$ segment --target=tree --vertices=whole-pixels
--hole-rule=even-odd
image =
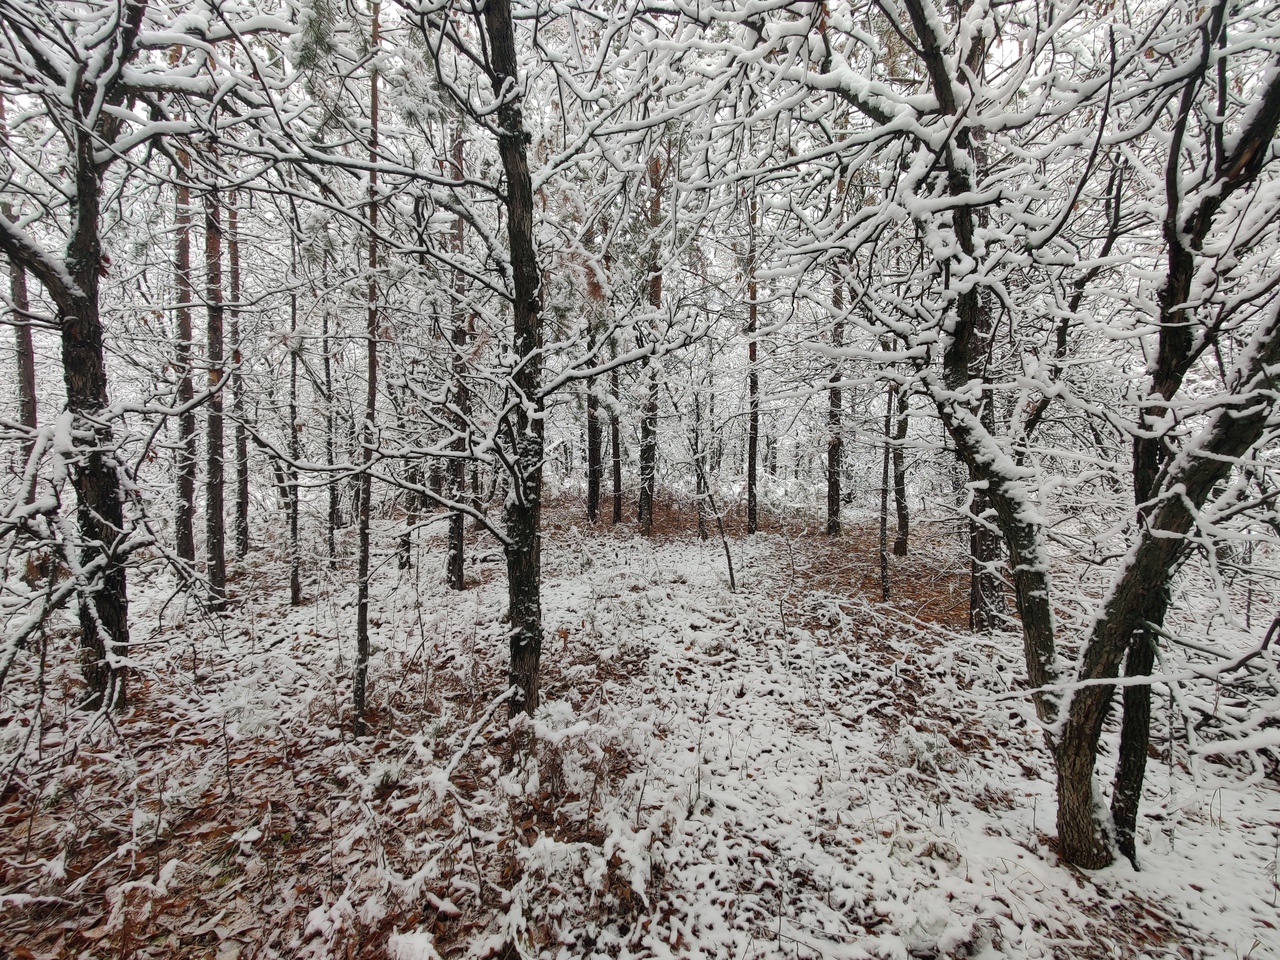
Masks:
[[[99,302],[100,279],[106,270],[100,228],[104,176],[120,153],[112,148],[100,153],[100,144],[112,145],[126,132],[113,109],[126,97],[123,75],[135,55],[146,4],[93,6],[94,17],[62,17],[35,3],[12,3],[4,21],[0,73],[5,97],[20,80],[24,94],[36,98],[49,118],[52,133],[61,139],[64,162],[56,186],[61,197],[54,207],[66,216],[66,244],[61,256],[43,245],[25,220],[0,215],[0,252],[40,282],[55,305],[60,331],[63,372],[68,408],[71,476],[76,495],[80,543],[65,554],[78,586],[82,660],[90,706],[123,708],[126,694],[124,673],[115,667],[129,643],[125,557],[138,543],[130,538],[116,463]]]

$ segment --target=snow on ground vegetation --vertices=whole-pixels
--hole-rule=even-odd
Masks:
[[[286,589],[251,564],[238,571],[233,609],[213,618],[175,594],[163,577],[133,578],[138,670],[132,710],[118,719],[78,714],[69,630],[51,629],[0,707],[4,794],[0,806],[0,957],[393,957],[909,958],[914,957],[1280,957],[1275,856],[1280,848],[1280,797],[1274,781],[1227,762],[1189,767],[1186,751],[1157,719],[1140,840],[1144,871],[1121,865],[1087,876],[1060,866],[1053,851],[1053,774],[1034,718],[1016,692],[1022,674],[1017,636],[975,637],[958,628],[967,591],[958,545],[941,536],[894,563],[895,601],[872,603],[870,544],[777,532],[731,541],[739,589],[729,592],[720,543],[575,529],[563,516],[547,537],[543,703],[534,721],[514,729],[505,716],[505,585],[498,553],[484,540],[474,546],[470,590],[454,593],[439,585],[440,541],[429,535],[406,573],[385,557],[375,589],[372,737],[352,742],[348,704],[354,614],[349,570],[324,571],[301,607],[289,609]],[[530,758],[512,765],[510,744],[533,735]]]

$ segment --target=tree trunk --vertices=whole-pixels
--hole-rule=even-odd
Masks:
[[[208,384],[211,394],[208,403],[208,420],[206,438],[206,555],[211,607],[221,609],[226,603],[226,575],[224,497],[224,427],[222,391],[226,374],[223,343],[224,313],[222,282],[222,236],[219,200],[215,191],[210,191],[204,198],[206,240],[205,244]]]
[[[836,360],[829,382],[828,413],[827,421],[828,433],[826,471],[827,514],[826,533],[830,536],[838,536],[841,531],[841,477],[843,454],[842,410],[843,392],[839,385],[842,379],[841,367]],[[834,319],[832,330],[832,347],[838,349],[843,346],[844,324],[843,279],[839,264],[832,267],[832,283],[831,302]]]
[[[325,448],[326,466],[332,468],[335,462],[336,450],[334,415],[334,401],[332,383],[330,327],[330,313],[327,305],[322,312],[322,361],[325,398]],[[332,567],[337,559],[336,532],[342,525],[339,498],[339,489],[330,470],[326,475],[327,510],[326,539],[327,557]]]
[[[289,360],[290,367],[289,386],[289,451],[290,463],[285,471],[288,496],[290,606],[300,606],[303,601],[301,578],[302,557],[300,543],[300,479],[297,464],[301,459],[298,399],[298,368],[300,344],[296,342],[298,336],[297,323],[297,294],[293,292],[290,297],[291,326]]]
[[[610,427],[612,502],[611,523],[615,525],[621,522],[623,517],[622,473],[622,457],[620,417],[621,394],[618,369],[615,365],[610,371],[609,376],[611,402],[609,415]],[[616,360],[616,343],[611,348],[612,358]]]
[[[879,534],[879,553],[882,601],[887,602],[890,598],[888,532],[888,500],[890,473],[891,451],[890,434],[896,384],[890,384],[887,390],[885,402],[886,406],[883,424],[883,458],[880,497]]]
[[[497,112],[498,147],[507,183],[505,199],[510,254],[513,310],[512,349],[517,361],[510,380],[517,399],[508,415],[506,427],[512,463],[511,489],[505,500],[506,555],[508,568],[510,649],[509,681],[514,690],[510,703],[511,716],[534,712],[540,701],[539,666],[542,638],[540,562],[540,522],[543,448],[543,402],[541,394],[541,359],[542,333],[539,272],[533,233],[533,193],[527,155],[527,140],[519,95],[520,83],[510,0],[488,0],[484,7],[484,21],[491,52],[493,93],[500,102]]]
[[[695,383],[694,390],[694,418],[692,434],[692,443],[696,482],[695,500],[696,504],[698,537],[705,542],[709,537],[707,519],[709,492],[706,474],[706,455],[703,447],[702,430],[701,398]]]
[[[656,478],[659,384],[656,358],[646,357],[643,364],[643,375],[647,378],[646,395],[641,421],[640,456],[640,482],[637,506],[640,534],[650,536],[653,530]],[[649,214],[649,226],[652,233],[650,260],[648,267],[648,298],[650,306],[655,313],[662,308],[663,274],[660,263],[660,247],[656,234],[661,222],[662,177],[661,160],[653,155],[649,161],[648,176],[652,196]]]
[[[378,161],[379,105],[376,59],[371,65],[370,82],[370,124],[368,189],[369,213],[366,336],[366,398],[361,436],[360,504],[358,522],[356,663],[353,684],[353,735],[360,738],[366,734],[366,703],[368,666],[370,654],[369,621],[371,493],[371,467],[375,435],[378,361],[379,307],[377,227],[378,223],[377,174],[375,165]],[[373,0],[371,7],[371,48],[376,56],[380,38],[380,1]]]
[[[27,433],[20,445],[23,460],[22,469],[24,474],[22,499],[28,503],[33,501],[35,493],[35,465],[30,461],[35,448],[35,433],[37,426],[37,412],[34,347],[31,332],[29,294],[25,267],[19,259],[11,257],[9,265],[10,290],[17,368],[16,372],[19,398],[19,421]],[[8,130],[4,96],[0,94],[0,149],[7,149]],[[12,210],[8,202],[0,203],[0,214],[8,221],[13,219]]]
[[[747,288],[748,310],[747,334],[748,338],[748,391],[749,413],[747,455],[747,534],[755,534],[758,529],[758,476],[760,420],[759,411],[759,385],[756,335],[758,328],[758,316],[756,266],[756,223],[758,204],[753,183],[748,212]]]
[[[238,195],[232,190],[228,205],[228,243],[229,275],[231,303],[229,312],[232,359],[231,385],[234,429],[234,484],[233,531],[237,558],[244,558],[250,550],[249,527],[249,488],[247,427],[245,423],[245,412],[240,323],[242,292],[238,221]]]
[[[175,215],[176,248],[175,253],[175,286],[177,330],[176,364],[179,374],[177,400],[183,409],[178,418],[178,446],[176,460],[175,546],[178,557],[188,565],[195,563],[194,523],[197,455],[196,411],[189,408],[194,398],[192,375],[193,325],[191,305],[194,291],[191,275],[191,224],[190,193],[185,170],[188,157],[184,150],[178,149],[178,158]]]
[[[1123,855],[1136,867],[1136,825],[1145,775],[1151,712],[1149,684],[1125,686],[1123,697],[1123,713],[1120,746],[1112,799],[1111,810],[1116,832],[1117,845]],[[1156,638],[1144,630],[1133,642],[1126,657],[1125,676],[1129,679],[1149,677],[1155,662]]]
[[[453,279],[452,342],[454,350],[452,360],[453,398],[456,407],[455,422],[456,437],[450,447],[457,454],[450,462],[449,498],[459,503],[466,498],[466,461],[462,458],[470,409],[468,386],[464,378],[468,331],[463,299],[465,278],[461,268],[455,268]],[[450,517],[448,538],[447,581],[453,590],[465,590],[464,552],[465,548],[465,515],[456,509]],[[461,124],[455,127],[452,149],[455,181],[464,180],[464,144]],[[456,254],[463,253],[465,239],[463,217],[457,216],[454,222],[453,247]]]
[[[29,503],[35,498],[34,466],[30,459],[35,448],[35,432],[38,425],[35,374],[35,359],[29,312],[30,308],[26,272],[22,264],[13,260],[10,264],[10,287],[12,302],[19,402],[19,419],[26,432],[20,445],[23,457],[24,485],[23,501]]]
[[[603,474],[603,443],[599,396],[596,391],[595,378],[587,382],[586,391],[587,500],[587,516],[589,521],[594,522],[598,521],[599,515]]]
[[[894,495],[895,500],[897,527],[893,548],[893,555],[902,557],[908,554],[909,514],[906,491],[906,475],[904,445],[908,428],[908,397],[906,391],[900,391],[898,395],[898,416],[893,453]]]

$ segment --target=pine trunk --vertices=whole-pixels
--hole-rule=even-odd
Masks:
[[[760,433],[758,360],[756,336],[758,328],[758,316],[756,268],[756,223],[758,204],[753,184],[749,205],[747,274],[748,321],[747,325],[748,347],[748,393],[749,411],[747,457],[747,534],[755,534],[758,529],[758,489],[759,437]]]
[[[829,536],[838,536],[841,531],[841,474],[843,467],[843,440],[842,419],[843,391],[839,385],[842,379],[841,369],[837,360],[829,381],[828,413],[827,422],[828,432],[826,474],[827,511],[826,532]],[[837,264],[832,269],[832,283],[831,302],[834,319],[832,330],[832,348],[839,350],[843,345],[844,326],[843,277]]]
[[[353,683],[353,733],[357,738],[366,734],[367,680],[370,652],[369,619],[371,528],[371,466],[375,435],[378,362],[379,307],[377,227],[379,213],[376,164],[378,160],[379,103],[376,61],[371,67],[370,124],[368,192],[368,215],[369,221],[366,332],[366,393],[361,438],[361,463],[358,525],[356,662]],[[376,52],[379,45],[380,19],[380,0],[372,0],[371,49]]]
[[[232,415],[234,426],[234,482],[233,531],[237,558],[244,558],[250,550],[249,527],[249,497],[248,442],[245,412],[240,325],[242,292],[238,221],[238,198],[236,192],[231,192],[227,209],[229,277],[231,302],[229,311],[232,367],[230,384],[232,392]]]
[[[216,192],[210,191],[204,198],[205,226],[205,283],[208,384],[210,392],[206,438],[206,544],[207,572],[211,606],[218,610],[226,603],[226,574],[224,496],[224,443],[223,390],[226,373],[224,361],[224,311],[222,281],[222,236],[220,206]]]
[[[195,563],[194,522],[197,458],[196,411],[190,407],[195,396],[192,376],[193,332],[192,305],[194,291],[191,274],[191,225],[190,192],[185,173],[187,154],[179,148],[178,159],[175,213],[175,286],[177,330],[176,363],[179,375],[177,398],[182,411],[178,417],[178,444],[175,461],[176,484],[175,525],[175,546],[178,557],[188,565]]]
[[[509,593],[511,715],[532,714],[540,702],[539,667],[542,640],[540,542],[543,442],[543,402],[541,394],[541,361],[542,331],[539,272],[533,234],[533,193],[527,155],[527,139],[519,96],[511,91],[521,90],[510,0],[488,0],[483,15],[491,52],[494,94],[501,102],[497,110],[498,147],[507,183],[505,198],[512,284],[513,321],[511,349],[517,360],[510,382],[520,402],[514,403],[507,426],[512,466],[511,489],[505,500],[506,551]]]
[[[902,558],[908,554],[909,525],[910,519],[906,491],[906,474],[904,444],[908,428],[908,399],[905,390],[898,393],[898,416],[893,455],[894,494],[897,526],[893,549],[893,554]]]

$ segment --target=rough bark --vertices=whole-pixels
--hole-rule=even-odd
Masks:
[[[882,601],[887,602],[890,598],[888,527],[888,511],[891,451],[890,435],[895,391],[896,386],[891,383],[886,392],[883,426],[883,459],[880,492],[879,537],[879,559]]]
[[[659,385],[655,359],[647,356],[643,362],[643,375],[646,381],[646,393],[641,417],[640,456],[639,469],[640,479],[637,503],[637,511],[640,533],[646,537],[652,534],[654,519],[654,500],[656,485],[656,466],[658,443],[658,415]],[[657,231],[661,225],[662,169],[660,158],[653,156],[649,160],[648,177],[652,196],[649,212],[649,227],[653,234],[648,269],[648,302],[655,314],[662,308],[663,274],[659,258]]]
[[[236,192],[231,191],[227,208],[228,232],[229,289],[231,302],[229,310],[232,369],[230,379],[234,441],[234,474],[233,534],[237,558],[244,558],[250,550],[249,525],[249,501],[248,438],[245,420],[245,401],[242,369],[241,330],[242,281],[238,221],[238,198]]]
[[[356,661],[353,682],[353,735],[359,737],[366,734],[367,680],[370,653],[369,618],[371,494],[371,466],[375,437],[378,361],[379,305],[377,228],[378,220],[377,178],[379,105],[376,63],[370,74],[370,123],[368,193],[368,233],[366,339],[366,394],[361,436],[360,504],[358,518]],[[371,5],[371,50],[379,47],[380,3],[375,0]]]
[[[510,646],[509,682],[514,691],[509,703],[512,716],[534,712],[540,701],[539,670],[542,636],[540,560],[540,533],[543,441],[543,402],[541,394],[542,332],[539,273],[533,233],[533,195],[520,96],[519,72],[510,0],[489,0],[484,7],[484,24],[489,41],[492,85],[500,104],[497,110],[498,148],[506,180],[507,233],[510,253],[513,318],[511,347],[517,361],[509,379],[515,397],[505,423],[513,468],[512,487],[504,503],[508,577]]]
[[[206,358],[210,396],[207,406],[205,498],[206,515],[205,532],[206,572],[209,586],[210,606],[219,610],[226,603],[226,568],[224,498],[225,486],[223,388],[226,375],[224,360],[224,311],[222,277],[222,237],[220,203],[215,191],[209,191],[204,198],[205,228],[205,246]]]
[[[754,534],[758,529],[758,478],[760,423],[760,414],[757,334],[758,328],[758,288],[756,274],[756,221],[758,213],[758,203],[753,186],[748,208],[747,286],[748,314],[747,330],[748,344],[748,404],[749,408],[747,450],[747,534]]]
[[[177,393],[178,403],[183,409],[178,418],[178,446],[175,459],[176,487],[175,522],[175,547],[178,557],[187,564],[195,564],[194,522],[197,457],[196,413],[190,406],[194,397],[192,374],[193,326],[191,305],[194,291],[191,274],[191,225],[190,192],[185,173],[187,158],[185,151],[178,149],[178,158],[175,215],[175,286],[177,331],[176,362],[179,378]]]
[[[838,536],[841,531],[841,474],[843,467],[843,431],[842,424],[843,402],[843,390],[839,385],[842,379],[842,371],[838,361],[834,365],[829,381],[829,387],[827,424],[828,432],[826,459],[826,486],[827,508],[826,533],[830,536]],[[844,327],[843,275],[838,264],[832,267],[832,283],[831,300],[833,319],[831,343],[834,350],[843,347]]]
[[[906,473],[904,444],[908,429],[908,394],[901,390],[898,395],[898,411],[896,432],[894,438],[893,459],[894,495],[896,518],[896,533],[892,551],[895,556],[906,556],[908,552],[909,528],[910,518],[906,492]]]
[[[461,269],[455,269],[453,278],[451,332],[453,354],[451,362],[452,370],[455,438],[450,445],[456,456],[449,463],[449,497],[457,503],[466,498],[466,462],[463,457],[470,406],[469,390],[465,377],[465,358],[469,334],[463,300],[465,277]],[[465,590],[465,514],[455,509],[449,520],[447,559],[447,582],[453,590]],[[455,181],[464,180],[464,145],[462,129],[459,124],[455,129],[452,147],[452,157]],[[461,254],[465,244],[464,221],[460,215],[455,219],[452,241],[455,254]]]
[[[622,521],[623,513],[622,470],[622,452],[620,418],[621,394],[618,369],[615,365],[609,373],[610,396],[611,400],[609,418],[610,424],[611,502],[612,500],[611,523],[615,525]],[[613,351],[616,360],[616,345]]]

